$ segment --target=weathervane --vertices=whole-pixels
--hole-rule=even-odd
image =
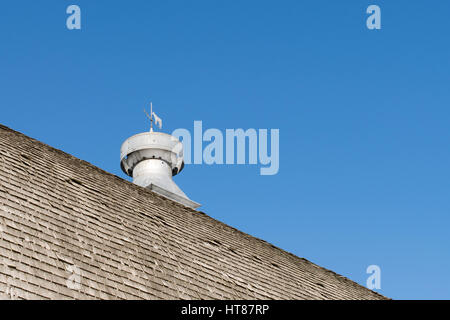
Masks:
[[[162,119],[157,116],[152,110],[152,102],[150,102],[151,107],[151,111],[150,116],[147,112],[144,106],[144,112],[146,115],[150,120],[151,121],[150,132],[153,132],[153,122],[154,120],[155,122],[156,126],[159,126],[159,129],[162,129]],[[153,117],[155,119],[153,120]]]

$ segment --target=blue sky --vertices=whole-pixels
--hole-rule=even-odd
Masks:
[[[381,293],[396,299],[450,299],[450,196],[450,90],[449,1],[196,1],[18,1],[3,1],[0,7],[0,123],[88,161],[105,170],[125,178],[119,167],[120,144],[130,135],[149,130],[142,108],[151,100],[158,115],[163,119],[165,133],[180,127],[193,130],[193,120],[202,120],[204,129],[253,128],[280,128],[280,172],[275,176],[261,176],[256,165],[188,165],[175,181],[192,199],[203,204],[201,210],[221,221],[365,285],[368,265],[377,264],[381,269]],[[82,29],[69,31],[66,27],[66,7],[71,4],[80,5],[82,13]],[[369,31],[366,27],[366,9],[371,3],[381,6],[382,30]]]

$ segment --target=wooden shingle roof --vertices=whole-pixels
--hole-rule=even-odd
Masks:
[[[0,125],[0,298],[49,299],[278,299],[383,299],[384,297],[350,280],[224,224],[202,213],[183,206],[102,170],[90,164],[5,127]]]

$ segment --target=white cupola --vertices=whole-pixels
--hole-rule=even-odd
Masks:
[[[162,126],[162,120],[151,111],[151,127],[150,132],[146,132],[134,135],[126,140],[121,147],[121,168],[126,175],[133,177],[133,183],[143,187],[148,188],[161,195],[191,208],[197,208],[201,205],[191,200],[190,200],[182,190],[177,186],[172,177],[176,175],[183,170],[184,166],[183,155],[183,145],[176,137],[162,132],[153,132],[153,117],[158,125]]]

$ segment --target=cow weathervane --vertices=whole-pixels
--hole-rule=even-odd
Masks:
[[[144,112],[149,119],[150,119],[151,123],[150,128],[150,132],[153,132],[153,121],[155,121],[155,125],[159,127],[159,129],[162,129],[162,119],[160,118],[153,112],[152,107],[152,102],[150,102],[151,111],[149,115],[145,109],[145,106],[144,108]]]

